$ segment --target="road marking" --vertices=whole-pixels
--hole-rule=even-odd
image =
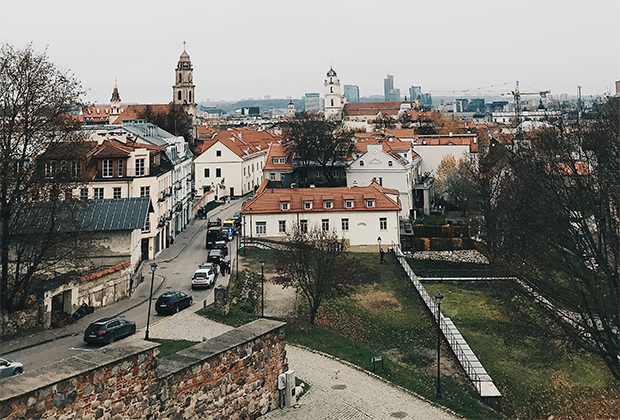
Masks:
[[[95,350],[93,349],[81,348],[71,347],[68,349],[71,350],[82,351],[91,352]]]
[[[150,327],[153,327],[165,321],[173,316],[174,315],[170,315],[154,323],[150,324]],[[145,331],[146,330],[146,326],[139,330],[141,331]]]

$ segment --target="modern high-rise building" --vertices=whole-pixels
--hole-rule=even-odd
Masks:
[[[344,88],[344,96],[345,96],[348,103],[359,103],[359,87],[356,85],[345,85]]]
[[[390,92],[395,89],[394,88],[394,82],[393,75],[388,74],[386,79],[384,79],[384,98],[386,102],[390,102],[389,98],[390,96]]]
[[[432,108],[432,97],[430,93],[425,93],[421,95],[420,104],[425,110],[431,110]]]
[[[319,111],[320,109],[320,94],[318,93],[306,93],[305,96],[304,100],[305,104],[305,111]]]
[[[386,100],[388,102],[399,102],[400,100],[400,89],[391,89]]]
[[[411,86],[409,90],[409,100],[411,101],[415,101],[420,99],[422,93],[421,90],[421,86]]]

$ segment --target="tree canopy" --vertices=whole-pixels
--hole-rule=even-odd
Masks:
[[[80,178],[83,161],[79,157],[81,135],[79,121],[71,116],[71,111],[79,107],[82,90],[79,83],[72,74],[58,70],[48,59],[45,53],[37,53],[30,44],[21,50],[7,44],[0,44],[0,267],[0,310],[13,311],[24,308],[30,295],[36,293],[39,280],[69,272],[73,264],[76,232],[60,232],[61,227],[66,227],[72,212],[67,204],[71,199],[71,189]],[[31,216],[27,221],[21,216],[27,210]]]
[[[299,225],[295,225],[287,234],[284,249],[276,253],[275,264],[277,275],[275,282],[286,287],[298,287],[309,304],[310,316],[310,323],[314,323],[316,315],[321,305],[325,300],[336,296],[345,295],[351,291],[356,278],[355,271],[356,264],[353,264],[351,258],[347,256],[345,240],[338,238],[335,232],[322,230],[319,226],[312,226],[307,230],[303,230]]]
[[[529,147],[523,147],[513,152],[497,145],[481,163],[481,191],[485,192],[480,213],[485,222],[487,244],[493,256],[513,267],[516,274],[561,311],[556,313],[566,328],[583,347],[602,356],[615,377],[620,379],[620,222],[618,214],[620,207],[620,103],[616,98],[608,101],[599,114],[598,119],[583,129],[568,128],[559,121],[558,126],[541,129]]]

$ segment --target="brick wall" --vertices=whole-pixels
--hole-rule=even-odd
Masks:
[[[133,338],[123,340],[101,349],[76,356],[37,372],[27,372],[4,380],[0,389],[0,418],[11,420],[26,418],[45,419],[109,419],[113,420],[136,419],[154,419],[255,418],[278,406],[277,376],[286,370],[282,322],[261,319],[163,359],[155,359],[156,344]]]

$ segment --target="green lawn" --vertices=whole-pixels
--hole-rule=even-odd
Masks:
[[[600,359],[573,346],[558,326],[507,282],[485,282],[480,285],[424,284],[431,296],[440,291],[445,295],[441,310],[453,320],[503,394],[501,413],[493,411],[479,401],[479,396],[444,343],[441,354],[449,356],[442,361],[442,404],[468,419],[498,419],[503,418],[546,419],[553,414],[556,419],[607,418],[620,418],[616,405],[619,401],[618,386]],[[363,267],[364,276],[356,294],[346,298],[332,299],[324,304],[317,315],[316,325],[309,325],[304,306],[300,305],[300,316],[288,318],[285,336],[287,341],[327,353],[372,371],[371,357],[384,355],[385,369],[375,372],[388,380],[413,391],[431,400],[435,399],[436,369],[436,328],[431,316],[408,281],[393,255],[387,254],[387,264],[380,264],[376,254],[362,253],[354,255]],[[230,314],[222,317],[208,312],[210,318],[236,326],[257,318],[253,314],[232,305]],[[260,274],[260,259],[266,259],[265,271],[271,270],[273,258],[270,251],[247,248],[245,261]],[[428,275],[437,275],[433,268],[447,272],[471,271],[472,266],[425,264]]]

